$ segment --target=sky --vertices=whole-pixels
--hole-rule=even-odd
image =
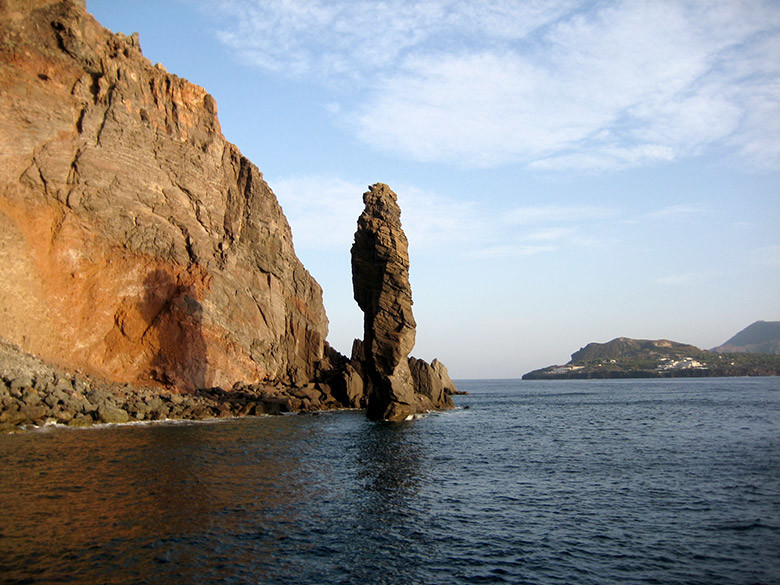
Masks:
[[[291,225],[296,253],[323,288],[331,346],[348,355],[354,338],[362,337],[362,315],[352,296],[350,251],[363,194],[372,183],[385,182],[397,193],[409,246],[417,341],[413,356],[444,361],[453,378],[510,378],[547,365],[564,363],[583,345],[621,337],[673,340],[711,349],[756,320],[780,320],[780,1],[706,1],[454,0],[87,0],[88,11],[113,32],[139,33],[143,55],[204,88],[217,99],[223,134],[257,165],[278,198]]]

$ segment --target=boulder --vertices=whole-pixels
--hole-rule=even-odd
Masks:
[[[44,405],[39,404],[35,405],[23,404],[20,409],[21,414],[25,416],[28,422],[36,423],[43,420],[47,415],[49,411]]]
[[[445,365],[437,359],[435,357],[430,365],[443,384],[444,390],[448,395],[467,394],[467,392],[458,390],[455,384],[452,380]]]
[[[78,414],[68,421],[67,426],[72,427],[84,427],[93,426],[94,422],[92,417],[86,414]]]
[[[97,415],[99,420],[105,423],[124,423],[129,421],[130,417],[126,411],[119,407],[108,402],[105,402],[98,406],[97,411]]]
[[[10,406],[6,407],[0,415],[0,423],[5,423],[14,426],[27,422],[28,418],[18,403],[12,403]]]
[[[428,398],[434,408],[453,408],[454,404],[445,389],[444,381],[434,367],[423,360],[411,357],[409,359],[410,368],[414,380],[416,392]]]
[[[11,395],[16,396],[21,396],[24,390],[31,390],[33,386],[34,382],[33,378],[31,376],[23,375],[24,376],[19,376],[11,380],[9,386],[9,391]]]

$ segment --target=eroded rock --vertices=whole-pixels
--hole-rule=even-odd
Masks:
[[[416,412],[414,385],[407,358],[415,342],[415,322],[412,312],[412,299],[409,278],[408,241],[401,227],[400,212],[396,195],[386,184],[376,183],[363,196],[365,207],[359,219],[351,252],[354,297],[364,314],[364,328],[365,376],[364,380],[368,387],[367,415],[372,419],[401,420]]]
[[[311,381],[328,331],[320,288],[294,254],[290,228],[274,195],[257,168],[221,135],[215,100],[203,89],[152,64],[142,54],[137,36],[114,34],[100,26],[86,11],[82,0],[5,0],[0,3],[0,195],[0,337],[50,361],[117,381],[173,387],[185,390],[231,384],[236,380],[301,385]]]
[[[412,415],[433,409],[453,408],[453,404],[445,388],[455,388],[445,369],[437,360],[435,367],[422,360],[408,357],[415,342],[416,324],[412,311],[412,298],[409,276],[408,242],[401,225],[397,196],[387,185],[379,183],[370,187],[363,197],[365,208],[359,219],[352,251],[353,288],[356,301],[364,313],[364,338],[353,345],[352,357],[345,369],[344,381],[350,401],[358,402],[359,382],[363,382],[368,418],[394,421],[403,420]]]

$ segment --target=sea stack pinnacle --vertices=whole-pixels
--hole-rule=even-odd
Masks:
[[[359,219],[354,243],[351,249],[354,297],[364,314],[364,381],[368,395],[367,414],[371,419],[396,421],[420,411],[415,395],[415,385],[409,365],[409,354],[415,343],[415,322],[412,311],[412,300],[409,275],[408,241],[402,229],[396,195],[386,184],[376,183],[363,196],[365,207]]]

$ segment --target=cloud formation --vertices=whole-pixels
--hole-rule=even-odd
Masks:
[[[383,1],[309,0],[219,0],[215,7],[222,20],[220,39],[249,62],[272,72],[319,82],[337,93],[342,119],[367,145],[419,161],[444,162],[470,167],[493,167],[514,162],[539,170],[603,171],[678,160],[712,150],[731,149],[755,169],[780,169],[780,5],[771,1],[660,0],[652,2],[615,2],[494,0],[477,3],[464,0]]]
[[[680,221],[713,214],[711,210],[696,204],[679,204],[668,206],[663,208],[646,214],[643,218],[656,220],[675,221]]]
[[[274,181],[274,190],[291,224],[297,249],[347,249],[351,246],[358,218],[363,209],[361,195],[368,189],[368,183],[346,180],[330,176],[309,176],[278,179]],[[481,221],[477,204],[473,202],[459,202],[413,186],[400,185],[391,187],[397,192],[402,213],[402,225],[412,247],[422,250],[443,245],[475,245],[484,238],[488,230],[487,218]]]
[[[460,201],[410,185],[397,185],[392,188],[397,192],[402,213],[402,222],[412,253],[425,253],[433,249],[437,258],[445,248],[448,257],[460,259],[516,258],[577,248],[599,246],[603,238],[599,225],[621,215],[620,210],[593,206],[550,204],[541,206],[518,207],[507,210],[496,210],[476,201]],[[274,190],[292,227],[296,250],[333,251],[348,250],[352,244],[357,220],[364,207],[360,196],[367,188],[367,184],[328,176],[311,176],[274,179]]]

